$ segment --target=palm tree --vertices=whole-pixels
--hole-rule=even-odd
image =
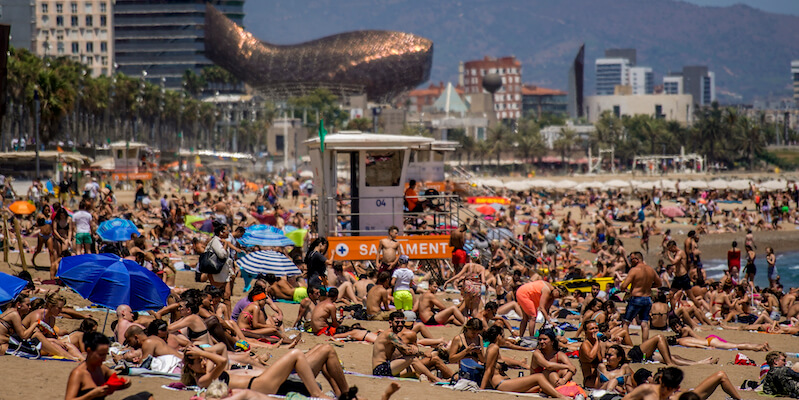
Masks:
[[[183,75],[183,87],[185,91],[195,98],[199,96],[207,85],[207,81],[202,77],[204,76],[196,74],[193,70],[187,69]]]
[[[554,141],[553,145],[553,149],[560,153],[561,157],[561,162],[564,170],[568,169],[568,164],[566,160],[567,155],[571,155],[573,149],[577,138],[577,132],[571,128],[563,127],[560,131],[560,137]]]
[[[74,88],[70,86],[55,71],[48,69],[40,71],[36,81],[36,85],[39,93],[41,120],[40,135],[41,143],[35,144],[39,146],[43,143],[47,143],[56,137],[58,130],[58,126],[68,111],[68,108],[74,95]]]
[[[517,151],[524,161],[524,162],[529,164],[532,157],[540,157],[546,153],[546,146],[540,132],[539,126],[536,121],[528,118],[524,118],[519,123],[519,133],[516,138],[515,147]]]
[[[489,133],[487,141],[489,144],[490,153],[496,156],[497,170],[500,168],[500,160],[502,152],[506,149],[507,145],[512,133],[507,125],[498,122],[493,128],[489,128]]]

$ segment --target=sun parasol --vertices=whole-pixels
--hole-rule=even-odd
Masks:
[[[9,206],[9,209],[14,213],[20,215],[27,215],[32,213],[36,211],[36,207],[32,203],[25,201],[16,201]]]

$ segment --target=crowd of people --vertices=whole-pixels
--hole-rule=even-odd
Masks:
[[[130,381],[112,379],[137,368],[178,376],[185,386],[206,389],[206,398],[262,398],[296,392],[315,397],[356,398],[357,390],[349,385],[336,348],[325,342],[303,350],[303,333],[338,340],[372,344],[371,375],[382,377],[413,377],[430,381],[472,381],[475,389],[522,393],[539,392],[555,398],[613,395],[629,399],[707,399],[719,386],[730,398],[741,399],[738,387],[723,370],[711,374],[692,390],[679,392],[683,374],[679,367],[720,363],[718,357],[691,359],[672,353],[673,346],[765,352],[768,370],[761,382],[767,394],[799,397],[799,367],[786,367],[786,355],[765,342],[735,342],[711,332],[718,329],[749,330],[791,335],[799,333],[799,289],[782,287],[773,249],[767,248],[769,286],[755,286],[757,248],[752,230],[770,229],[796,216],[782,206],[796,200],[795,191],[767,195],[756,192],[758,210],[721,212],[716,203],[737,194],[697,193],[685,197],[687,219],[696,219],[696,228],[679,241],[656,223],[662,216],[663,191],[640,194],[637,203],[619,193],[568,193],[556,201],[533,192],[509,194],[510,204],[487,218],[466,220],[450,232],[451,259],[424,264],[403,253],[397,226],[388,227],[374,259],[346,263],[328,258],[330,242],[313,231],[310,220],[290,206],[306,202],[308,193],[294,177],[247,194],[248,186],[223,176],[182,176],[170,194],[165,185],[137,182],[133,204],[118,201],[113,188],[90,177],[73,213],[69,198],[29,197],[38,211],[29,218],[20,217],[22,234],[37,240],[31,260],[44,250],[49,254],[49,278],[38,282],[23,273],[31,285],[0,313],[0,351],[41,342],[41,354],[82,361],[68,377],[66,399],[101,398],[130,386]],[[93,317],[70,307],[55,285],[60,258],[102,251],[135,261],[162,278],[172,291],[164,308],[146,313],[119,306],[112,339],[103,335]],[[745,233],[743,250],[733,241],[728,254],[728,269],[720,280],[709,279],[703,267],[699,240],[729,223],[733,231]],[[311,230],[303,246],[275,247],[247,246],[240,241],[250,225],[261,224]],[[247,275],[236,261],[253,250],[282,251],[302,272],[302,276]],[[96,231],[100,223],[117,216],[131,221],[140,228],[128,241],[104,243]],[[218,273],[202,273],[194,256],[211,252],[220,263]],[[431,334],[430,326],[457,325],[462,332],[448,339]],[[604,288],[595,280],[586,282],[586,290],[571,290],[562,281],[608,277]],[[69,334],[58,329],[58,317],[78,318],[81,327]],[[183,269],[194,272],[195,288],[177,286],[176,275]],[[626,251],[621,239],[640,238],[641,251]],[[667,366],[654,374],[638,363],[654,361]],[[529,352],[525,361],[503,353],[504,349]],[[24,252],[28,243],[15,243],[10,234],[5,243]],[[331,390],[325,394],[315,380],[321,373]],[[400,388],[393,381],[382,396],[385,400]],[[269,349],[286,348],[278,359],[269,359]],[[662,236],[661,246],[649,246],[649,238]],[[296,303],[297,314],[287,312],[285,302]],[[414,203],[409,211],[424,214],[425,208]],[[512,233],[508,236],[490,234],[499,228]],[[153,398],[144,391],[128,399]],[[527,370],[512,378],[508,369]],[[247,293],[234,303],[242,285]],[[647,265],[646,259],[657,259],[658,267]]]

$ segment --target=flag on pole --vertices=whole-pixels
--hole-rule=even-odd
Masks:
[[[326,137],[327,132],[325,128],[324,127],[324,121],[320,119],[319,129],[318,133],[320,140],[320,147],[321,151],[324,151],[325,135]]]

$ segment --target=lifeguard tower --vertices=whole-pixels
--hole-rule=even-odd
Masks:
[[[134,142],[119,141],[109,144],[114,164],[113,180],[117,181],[138,180],[148,180],[152,179],[152,174],[149,170],[148,166],[152,159],[153,154],[148,145],[144,143]]]

